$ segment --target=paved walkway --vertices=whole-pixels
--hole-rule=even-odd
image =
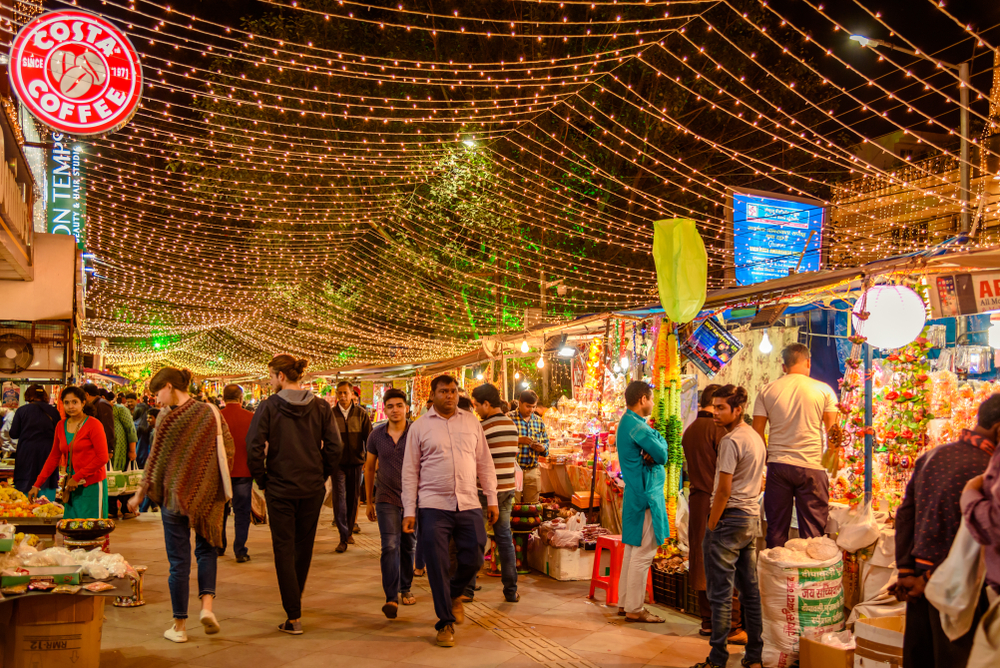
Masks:
[[[167,582],[168,569],[159,514],[153,513],[119,524],[110,544],[134,565],[145,565],[145,607],[133,609],[106,608],[101,660],[102,668],[180,668],[187,665],[208,668],[327,668],[332,664],[360,668],[472,668],[602,668],[685,667],[705,659],[709,644],[698,636],[695,619],[657,608],[669,621],[662,625],[626,626],[612,609],[587,599],[588,582],[558,582],[537,573],[519,577],[520,603],[505,603],[498,578],[483,577],[476,603],[467,605],[467,621],[456,628],[457,648],[438,648],[434,643],[434,615],[426,578],[417,578],[413,590],[418,602],[413,607],[401,607],[397,620],[387,620],[380,611],[383,602],[378,561],[379,541],[375,525],[366,523],[346,554],[334,554],[336,531],[330,527],[332,515],[324,509],[303,605],[304,636],[293,637],[278,632],[275,626],[283,620],[267,527],[251,527],[249,546],[252,561],[236,565],[231,549],[219,562],[215,611],[223,630],[218,635],[206,637],[196,619],[199,607],[193,569],[188,644],[172,644],[161,637],[172,617]],[[729,664],[738,668],[741,653],[734,653]]]

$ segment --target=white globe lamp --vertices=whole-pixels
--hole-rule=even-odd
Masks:
[[[923,330],[926,319],[926,306],[922,298],[910,288],[898,285],[877,285],[867,290],[857,301],[853,309],[853,321],[854,329],[857,334],[866,338],[868,343],[874,347],[882,349],[894,349],[902,347],[914,341]],[[867,310],[869,314],[868,319],[863,319],[858,315]]]

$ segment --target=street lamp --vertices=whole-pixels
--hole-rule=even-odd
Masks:
[[[970,83],[969,62],[964,62],[956,65],[933,58],[924,53],[895,45],[886,41],[869,38],[861,35],[851,35],[850,39],[859,43],[861,47],[875,48],[880,47],[919,57],[934,63],[940,67],[944,67],[957,71],[960,82],[960,134],[961,138],[960,151],[960,184],[962,207],[960,222],[960,232],[967,235],[971,230],[971,203],[969,149],[969,87]]]

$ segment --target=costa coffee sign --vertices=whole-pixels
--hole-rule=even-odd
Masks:
[[[131,119],[138,107],[142,91],[142,74],[138,55],[125,34],[103,18],[80,10],[61,10],[39,16],[21,29],[13,42],[9,66],[10,81],[19,98],[37,119],[59,132],[79,136],[108,134],[121,128]]]

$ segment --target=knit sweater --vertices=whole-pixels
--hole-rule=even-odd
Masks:
[[[230,471],[234,455],[234,442],[225,420],[216,421],[216,409],[205,403],[190,400],[170,411],[157,428],[149,457],[144,470],[144,483],[149,497],[154,503],[174,512],[187,516],[193,529],[215,547],[223,547],[223,521],[226,498],[217,447],[217,429],[220,422]]]

